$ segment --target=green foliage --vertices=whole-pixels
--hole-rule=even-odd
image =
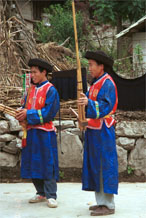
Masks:
[[[76,63],[76,59],[71,58],[73,57],[67,56],[66,57],[67,61],[72,65],[74,65]]]
[[[144,74],[145,72],[143,65],[143,55],[142,48],[140,44],[137,44],[134,49],[133,51],[134,55],[134,67],[135,71],[140,72]]]
[[[113,68],[116,73],[119,74],[125,78],[125,77],[128,78],[132,78],[136,76],[136,73],[133,69],[133,64],[130,58],[128,57],[129,58],[125,58],[118,60],[115,61],[114,64]]]
[[[140,65],[142,63],[143,59],[143,54],[141,45],[137,44],[134,49],[134,54],[135,54],[137,58],[137,61]]]
[[[145,11],[146,5],[145,1],[139,0],[97,0],[89,0],[90,8],[91,6],[94,12],[94,18],[96,18],[99,23],[104,24],[108,23],[114,25],[112,26],[116,26],[117,24],[117,19],[119,16],[122,20],[123,21],[128,20],[131,22],[136,21],[145,15]]]
[[[127,167],[127,171],[129,175],[132,174],[133,174],[134,170],[134,169],[129,166]]]
[[[37,40],[39,40],[41,42],[46,43],[50,41],[51,29],[47,26],[45,26],[45,22],[43,21],[38,23],[37,24],[37,29],[36,27],[35,31],[37,35]]]
[[[59,171],[59,176],[62,180],[64,177],[64,171]]]
[[[81,58],[81,63],[82,67],[88,67],[88,60],[85,58]]]
[[[68,37],[69,39],[68,46],[66,43],[65,45],[73,50],[75,50],[74,30],[73,24],[73,20],[72,9],[71,0],[68,0],[64,6],[62,6],[59,4],[54,5],[50,6],[51,7],[46,9],[43,11],[47,14],[50,25],[51,23],[50,27],[46,26],[45,25],[44,21],[41,22],[37,24],[36,32],[37,34],[37,39],[40,41],[45,43],[51,41],[59,43],[57,44],[62,44]],[[76,19],[78,36],[79,46],[82,41],[82,34],[83,36],[82,27],[83,21],[82,16],[80,12],[76,12]]]

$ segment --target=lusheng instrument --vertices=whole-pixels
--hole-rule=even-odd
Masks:
[[[6,106],[2,104],[0,104],[0,111],[2,111],[2,112],[10,115],[14,117],[15,117],[17,112],[16,109],[14,109],[10,107]]]
[[[83,92],[82,79],[81,67],[79,55],[78,41],[77,32],[76,22],[75,11],[75,5],[74,0],[72,0],[72,5],[73,19],[74,29],[75,41],[76,51],[77,67],[77,99],[81,98],[80,97],[80,93],[82,93]],[[79,125],[80,130],[85,130],[85,129],[87,125],[88,124],[86,119],[85,116],[85,106],[81,105],[78,105],[78,114],[76,114],[76,113],[72,108],[71,110],[77,117]]]

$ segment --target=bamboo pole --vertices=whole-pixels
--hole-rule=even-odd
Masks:
[[[75,12],[75,5],[74,0],[72,0],[72,4],[73,20],[74,27],[75,43],[76,51],[77,67],[77,99],[81,98],[80,97],[80,93],[83,92],[82,79],[81,66],[80,62],[79,53],[78,41],[77,32]],[[79,126],[80,130],[84,130],[86,125],[87,125],[87,122],[85,116],[85,106],[78,105],[78,116]]]
[[[6,106],[2,104],[0,104],[0,111],[3,111],[1,112],[6,113],[14,117],[16,116],[16,110],[10,107]]]

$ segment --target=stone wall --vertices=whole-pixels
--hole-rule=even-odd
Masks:
[[[135,120],[125,121],[122,120],[117,123],[115,128],[116,132],[116,141],[118,154],[119,166],[119,173],[127,172],[128,171],[133,173],[137,176],[142,176],[146,177],[146,121],[141,120],[133,121]],[[70,120],[66,121],[61,121],[61,147],[60,144],[60,135],[58,132],[58,142],[59,158],[59,162],[60,168],[75,168],[82,169],[83,151],[82,137],[81,133],[77,127],[77,123],[73,121]],[[21,150],[21,144],[22,130],[17,120],[12,117],[5,114],[6,120],[0,120],[0,169],[6,168],[12,169],[17,166],[20,166]],[[58,130],[59,128],[59,121],[54,121],[54,124]]]

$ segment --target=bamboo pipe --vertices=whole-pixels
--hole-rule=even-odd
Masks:
[[[16,110],[10,107],[6,106],[2,104],[0,104],[0,111],[3,111],[1,112],[6,113],[14,117],[16,116]]]
[[[79,55],[78,41],[77,32],[76,22],[75,11],[75,5],[74,0],[72,0],[72,4],[73,20],[74,27],[75,43],[76,51],[77,67],[77,99],[81,98],[80,97],[80,93],[83,92],[82,79],[81,67]],[[80,105],[76,105],[78,106],[78,114],[79,126],[80,130],[85,130],[85,125],[86,127],[87,123],[85,116],[85,106]]]

